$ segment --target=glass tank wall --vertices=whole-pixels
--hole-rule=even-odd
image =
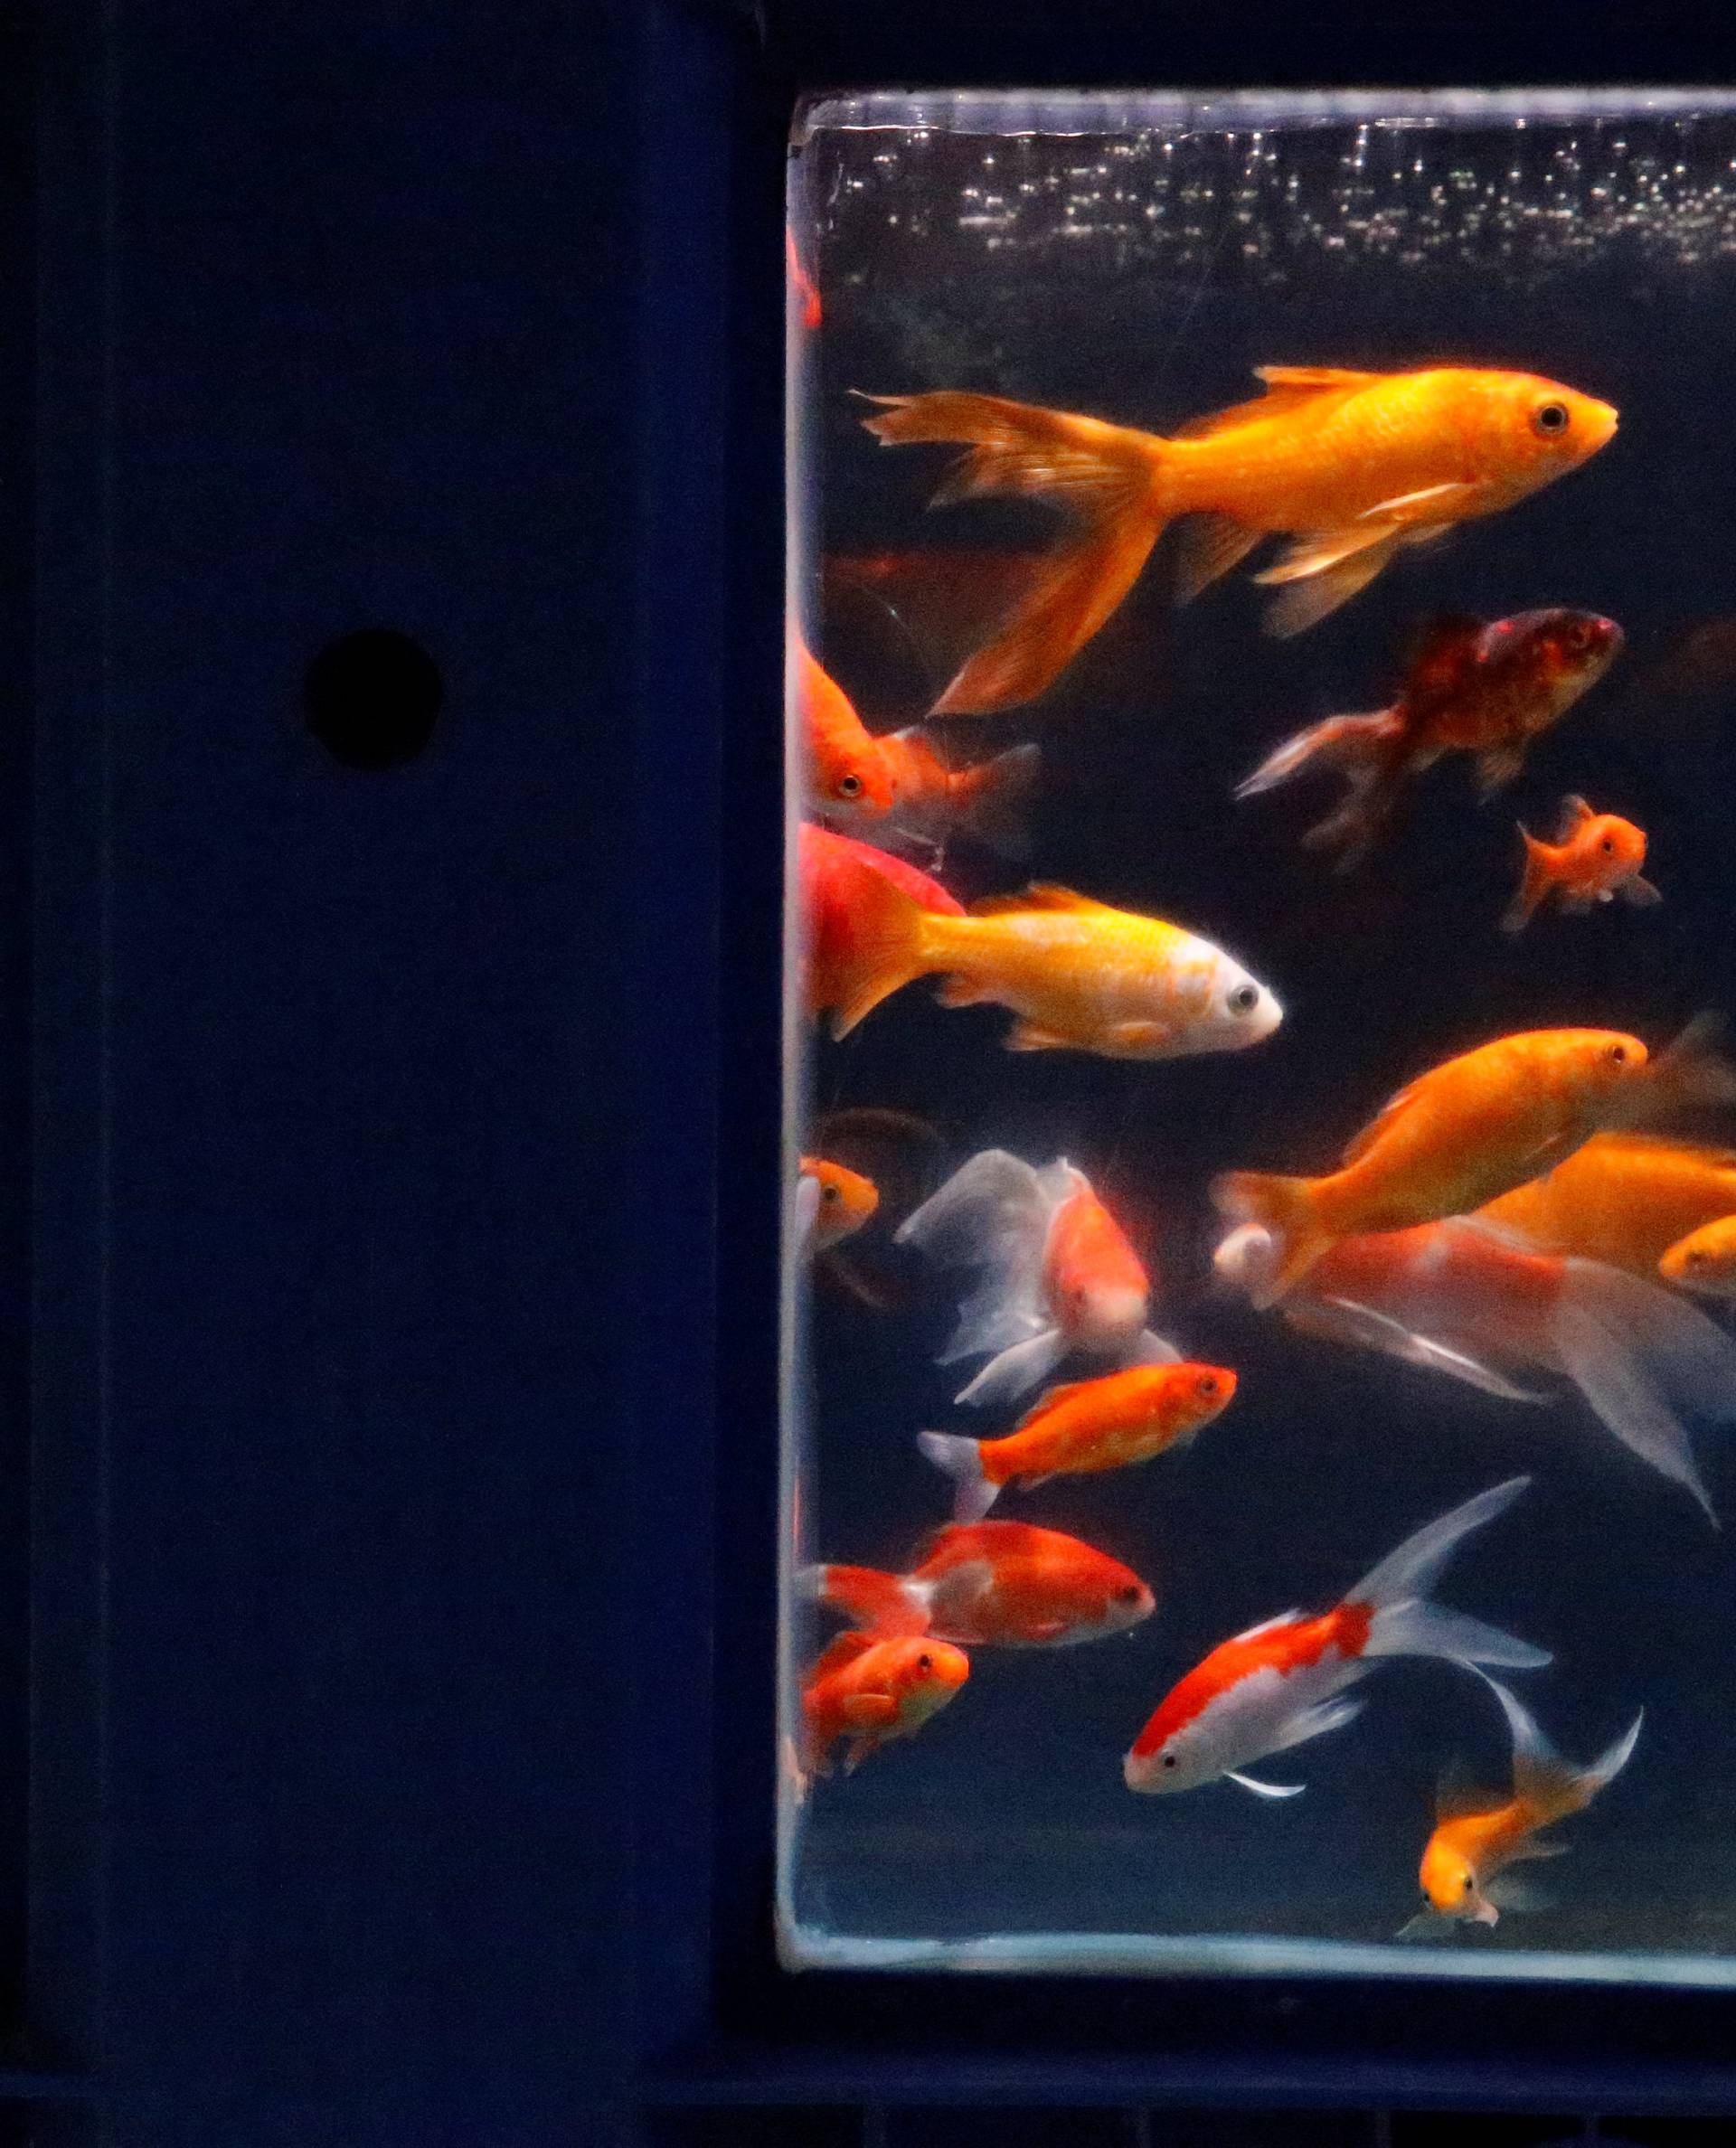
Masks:
[[[1728,438],[1736,290],[1736,105],[1712,96],[1631,96],[1088,97],[874,94],[808,106],[789,163],[789,1079],[780,1940],[792,1964],[1598,1977],[1723,1983],[1736,1976],[1735,1463],[1736,1076],[1714,1020],[1732,1003],[1736,586]]]

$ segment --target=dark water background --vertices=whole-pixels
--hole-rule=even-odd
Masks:
[[[913,721],[992,619],[997,573],[1057,527],[1042,509],[1001,502],[925,511],[949,450],[876,447],[848,392],[977,388],[1163,431],[1250,394],[1257,364],[1507,366],[1548,374],[1619,406],[1621,431],[1604,453],[1524,504],[1407,556],[1330,620],[1288,644],[1264,638],[1245,570],[1175,612],[1166,543],[1115,617],[1034,708],[956,731],[968,744],[1041,740],[1046,768],[1028,871],[1203,932],[1275,989],[1287,1015],[1276,1037],[1249,1052],[1144,1066],[1001,1050],[1002,1011],[942,1012],[918,984],[811,1061],[815,1107],[893,1106],[942,1130],[945,1169],[988,1145],[1079,1163],[1132,1231],[1161,1278],[1154,1324],[1241,1376],[1238,1400],[1183,1456],[1004,1498],[995,1512],[1073,1531],[1130,1562],[1158,1591],[1159,1613],[1130,1636],[1052,1653],[976,1652],[969,1687],[919,1738],[818,1788],[786,1834],[795,1916],[816,1934],[909,1938],[1032,1934],[1262,1934],[1379,1942],[1410,1914],[1438,1774],[1455,1755],[1503,1785],[1508,1750],[1492,1700],[1463,1672],[1403,1660],[1369,1678],[1360,1720],[1269,1766],[1307,1795],[1269,1806],[1224,1784],[1168,1800],[1132,1796],[1120,1757],[1161,1694],[1222,1638],[1288,1606],[1324,1607],[1413,1528],[1499,1478],[1533,1472],[1527,1497],[1464,1549],[1439,1595],[1556,1653],[1521,1690],[1568,1756],[1588,1759],[1646,1707],[1637,1758],[1543,1874],[1560,1906],[1458,1940],[1467,1957],[1530,1949],[1736,1955],[1736,1546],[1604,1433],[1575,1398],[1536,1409],[1293,1333],[1212,1291],[1207,1181],[1226,1166],[1318,1170],[1394,1088],[1429,1065],[1505,1031],[1572,1023],[1631,1029],[1656,1046],[1702,1007],[1736,1008],[1736,810],[1729,746],[1736,719],[1736,118],[1612,116],[1550,122],[1515,107],[1468,126],[1271,127],[1127,123],[1072,137],[816,125],[793,165],[796,234],[826,305],[797,380],[819,552],[802,562],[816,647],[878,730]],[[1390,700],[1405,637],[1433,609],[1501,616],[1546,604],[1607,611],[1627,632],[1627,652],[1493,805],[1478,808],[1462,762],[1422,778],[1370,862],[1342,879],[1297,844],[1332,792],[1322,779],[1237,806],[1231,786],[1301,723]],[[955,1315],[958,1280],[897,1259],[879,1226],[859,1250],[909,1301],[876,1313],[816,1281],[800,1555],[901,1568],[950,1499],[911,1441],[920,1427],[999,1432],[949,1405],[966,1371],[933,1363]],[[1514,816],[1547,834],[1570,788],[1647,828],[1661,909],[1541,919],[1514,942],[1495,929],[1518,872]],[[959,844],[943,870],[961,896],[1021,884],[1024,871]],[[1736,1528],[1736,1452],[1706,1431],[1696,1441],[1715,1503]],[[831,1630],[801,1619],[802,1657]]]

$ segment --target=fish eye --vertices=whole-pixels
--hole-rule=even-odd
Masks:
[[[854,774],[846,774],[840,778],[837,785],[838,795],[845,798],[853,799],[860,796],[863,788],[861,777]]]
[[[1685,1265],[1692,1268],[1703,1268],[1707,1263],[1707,1256],[1703,1249],[1693,1249],[1685,1257]]]
[[[1132,1605],[1139,1601],[1141,1591],[1140,1585],[1136,1583],[1124,1586],[1117,1593],[1118,1600],[1125,1604]]]
[[[1162,1765],[1166,1768],[1174,1768],[1176,1765],[1176,1757],[1172,1753],[1165,1753],[1163,1757]]]
[[[1533,414],[1532,422],[1534,430],[1541,436],[1547,438],[1558,437],[1567,430],[1570,421],[1570,413],[1566,405],[1561,401],[1552,400],[1538,407]]]
[[[1462,1890],[1464,1894],[1468,1895],[1472,1892],[1474,1885],[1474,1876],[1467,1873],[1463,1880]]]
[[[1245,1015],[1251,1013],[1257,1005],[1259,997],[1258,988],[1250,982],[1239,985],[1229,994],[1227,1003],[1231,1014]]]
[[[1611,836],[1606,836],[1602,841],[1600,846],[1603,853],[1607,854],[1613,854],[1616,847],[1614,840]]]
[[[840,1190],[835,1182],[824,1182],[821,1189],[821,1198],[823,1201],[835,1203],[840,1197]]]
[[[1197,1383],[1197,1392],[1203,1396],[1214,1396],[1218,1391],[1219,1383],[1214,1376],[1208,1374],[1201,1378]]]
[[[920,1671],[928,1672],[933,1668],[933,1660],[931,1655],[926,1652],[919,1655],[917,1666]]]
[[[1628,1055],[1625,1044],[1618,1042],[1608,1046],[1604,1056],[1609,1062],[1618,1065],[1627,1063]]]

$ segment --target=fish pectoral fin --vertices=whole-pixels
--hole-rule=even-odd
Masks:
[[[1223,1778],[1264,1799],[1283,1800],[1301,1795],[1306,1788],[1305,1785],[1282,1785],[1265,1782],[1240,1771],[1227,1770]]]
[[[1395,1942],[1411,1943],[1428,1938],[1444,1937],[1454,1929],[1454,1920],[1441,1915],[1429,1907],[1425,1907],[1410,1917],[1393,1936]]]
[[[1538,1887],[1534,1882],[1504,1870],[1494,1878],[1482,1890],[1486,1900],[1500,1912],[1534,1912],[1554,1907],[1554,1897],[1548,1889]]]
[[[1359,523],[1379,522],[1411,525],[1421,523],[1440,524],[1444,513],[1448,520],[1462,513],[1469,497],[1478,487],[1467,481],[1448,481],[1379,502],[1358,516]]]
[[[1486,801],[1516,777],[1524,765],[1523,749],[1498,748],[1487,750],[1476,756],[1477,786],[1479,799]]]
[[[1638,875],[1635,875],[1623,883],[1619,890],[1622,900],[1631,907],[1648,907],[1663,902],[1663,894],[1654,884]]]
[[[992,1003],[994,994],[986,986],[966,976],[952,975],[942,979],[934,994],[937,1003],[948,1008],[958,1008]]]
[[[1064,1634],[1068,1630],[1066,1621],[1057,1618],[1050,1620],[1033,1623],[1027,1630],[1032,1639],[1039,1643],[1051,1641]]]
[[[861,1693],[848,1698],[842,1703],[839,1712],[844,1722],[854,1731],[863,1732],[880,1729],[895,1722],[897,1719],[896,1703],[890,1695],[882,1693]]]
[[[877,1736],[870,1734],[855,1738],[848,1747],[844,1765],[844,1774],[847,1776],[853,1775],[862,1763],[878,1750],[882,1740]]]
[[[1310,577],[1281,590],[1266,610],[1263,630],[1273,638],[1292,638],[1330,615],[1368,586],[1390,561],[1400,542],[1399,537],[1374,526],[1378,541],[1333,564],[1310,572]]]
[[[1154,1021],[1136,1021],[1111,1025],[1104,1033],[1098,1050],[1109,1055],[1148,1059],[1172,1054],[1177,1041],[1175,1030],[1170,1025]]]
[[[1357,1699],[1335,1697],[1301,1710],[1291,1717],[1282,1728],[1281,1733],[1267,1746],[1268,1752],[1278,1752],[1328,1733],[1347,1724],[1363,1711],[1365,1702]]]
[[[1123,1361],[1128,1366],[1176,1363],[1183,1361],[1182,1352],[1175,1343],[1147,1329],[1143,1331],[1133,1346],[1126,1354]]]
[[[1021,1018],[1014,1024],[1005,1039],[1005,1048],[1017,1053],[1052,1050],[1081,1050],[1090,1049],[1084,1041]]]
[[[1178,607],[1187,605],[1206,588],[1230,571],[1260,543],[1266,532],[1250,528],[1228,515],[1215,513],[1191,517],[1183,524],[1178,537],[1179,555],[1173,599]]]
[[[1252,577],[1260,586],[1278,586],[1326,574],[1352,558],[1375,547],[1391,544],[1392,530],[1353,524],[1308,532],[1294,539],[1273,565]]]

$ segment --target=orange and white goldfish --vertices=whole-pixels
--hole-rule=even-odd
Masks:
[[[817,824],[805,823],[799,827],[797,861],[803,926],[803,999],[813,1017],[846,1001],[856,990],[862,958],[857,919],[863,888],[875,878],[892,882],[925,909],[963,918],[964,908],[936,879],[900,858]]]
[[[892,811],[897,792],[879,740],[868,731],[849,696],[811,655],[804,641],[791,629],[787,656],[788,689],[803,733],[809,793],[816,809],[857,824],[881,820]]]
[[[1121,1361],[1175,1362],[1180,1356],[1174,1345],[1146,1329],[1153,1287],[1147,1268],[1083,1173],[1062,1159],[1038,1170],[1005,1151],[992,1148],[973,1157],[899,1227],[895,1242],[915,1246],[939,1266],[980,1270],[980,1280],[962,1306],[958,1325],[939,1360],[943,1364],[978,1355],[989,1360],[956,1398],[960,1404],[1003,1404],[1039,1384],[1071,1352]]]
[[[1605,1030],[1552,1030],[1507,1035],[1433,1068],[1396,1094],[1344,1151],[1342,1170],[1312,1179],[1241,1172],[1216,1180],[1212,1193],[1220,1211],[1234,1220],[1262,1223],[1272,1234],[1276,1256],[1272,1276],[1253,1301],[1264,1306],[1284,1294],[1340,1239],[1367,1233],[1396,1230],[1477,1209],[1569,1153],[1623,1109],[1622,1092],[1644,1077],[1647,1049],[1637,1038]]]
[[[1455,1218],[1410,1229],[1342,1239],[1324,1254],[1282,1303],[1286,1320],[1296,1328],[1377,1351],[1516,1401],[1544,1402],[1550,1397],[1517,1384],[1515,1377],[1538,1369],[1571,1380],[1605,1427],[1643,1461],[1690,1492],[1717,1524],[1690,1442],[1689,1419],[1725,1424],[1736,1418],[1736,1344],[1712,1321],[1658,1285],[1599,1263],[1540,1253],[1471,1218]],[[1271,1260],[1270,1240],[1260,1225],[1243,1225],[1223,1240],[1213,1261],[1219,1274],[1246,1290],[1259,1286]]]
[[[804,1681],[801,1698],[806,1738],[805,1765],[811,1774],[828,1774],[831,1750],[839,1739],[849,1739],[844,1773],[849,1774],[883,1743],[913,1735],[954,1698],[969,1676],[969,1662],[962,1649],[927,1636],[882,1638],[853,1630],[837,1635],[812,1667]]]
[[[1543,1251],[1597,1260],[1648,1278],[1657,1273],[1669,1249],[1703,1226],[1736,1213],[1736,1151],[1628,1131],[1599,1133],[1555,1167],[1483,1207],[1480,1218]]]
[[[1419,1878],[1426,1906],[1399,1935],[1409,1939],[1439,1931],[1443,1921],[1495,1925],[1502,1909],[1529,1907],[1522,1889],[1502,1887],[1498,1877],[1518,1862],[1560,1855],[1569,1845],[1541,1838],[1543,1830],[1587,1808],[1631,1759],[1644,1719],[1643,1710],[1625,1734],[1589,1766],[1577,1770],[1562,1759],[1517,1699],[1495,1680],[1487,1679],[1504,1710],[1513,1739],[1512,1793],[1506,1799],[1445,1789],[1439,1802],[1438,1823],[1423,1852]]]
[[[979,1521],[1008,1484],[1032,1488],[1053,1475],[1099,1474],[1139,1464],[1187,1444],[1228,1405],[1236,1391],[1237,1375],[1227,1368],[1195,1362],[1137,1365],[1093,1379],[1052,1388],[1027,1411],[1012,1434],[988,1440],[925,1430],[917,1437],[921,1453],[955,1481],[955,1521]]]
[[[1427,1593],[1465,1536],[1506,1510],[1530,1482],[1523,1476],[1497,1485],[1458,1507],[1408,1539],[1331,1610],[1315,1616],[1287,1611],[1221,1644],[1172,1690],[1151,1716],[1124,1759],[1124,1779],[1131,1791],[1175,1794],[1224,1777],[1263,1797],[1297,1795],[1302,1785],[1268,1784],[1243,1772],[1261,1758],[1344,1726],[1361,1711],[1362,1701],[1340,1697],[1386,1657],[1432,1656],[1467,1666],[1538,1667],[1550,1662],[1549,1653],[1428,1600]]]
[[[1342,804],[1302,839],[1307,847],[1338,850],[1341,869],[1354,864],[1385,823],[1407,782],[1449,751],[1474,755],[1480,792],[1486,798],[1518,774],[1533,740],[1561,718],[1602,675],[1624,645],[1616,623],[1593,613],[1556,608],[1530,612],[1489,623],[1460,614],[1434,618],[1420,634],[1396,702],[1373,714],[1335,716],[1294,733],[1235,790],[1238,799],[1263,793],[1315,768],[1335,770],[1348,780]]]
[[[1019,1017],[1005,1041],[1012,1050],[1069,1050],[1118,1059],[1154,1060],[1243,1049],[1265,1039],[1279,1025],[1283,1013],[1271,992],[1213,944],[1164,920],[1118,910],[1060,887],[1035,883],[1020,894],[985,899],[962,918],[937,917],[890,887],[863,891],[856,919],[863,959],[857,990],[835,1013],[833,1035],[844,1036],[885,998],[920,975],[943,975],[939,1001],[948,1008],[997,1003]]]
[[[1523,930],[1540,904],[1553,895],[1567,914],[1581,914],[1618,896],[1632,906],[1652,905],[1663,900],[1657,889],[1640,875],[1648,847],[1646,832],[1616,814],[1596,814],[1582,796],[1570,794],[1563,801],[1556,839],[1552,843],[1539,840],[1520,825],[1519,830],[1524,847],[1524,867],[1520,889],[1502,921],[1503,929],[1512,934]]]
[[[1667,1248],[1658,1262],[1658,1272],[1664,1279],[1698,1294],[1723,1301],[1736,1301],[1736,1214],[1701,1227]]]
[[[806,1155],[800,1159],[797,1215],[798,1244],[804,1252],[826,1251],[847,1239],[869,1221],[879,1205],[879,1191],[869,1178],[833,1161]]]
[[[1041,773],[1041,747],[1030,742],[974,762],[957,763],[943,754],[920,727],[911,726],[875,740],[895,796],[891,824],[901,837],[938,845],[957,831],[1009,857],[1024,856],[1029,846],[1024,813]]]
[[[965,1646],[1052,1647],[1071,1645],[1127,1630],[1152,1615],[1156,1604],[1150,1588],[1124,1564],[1070,1535],[1021,1522],[982,1521],[945,1526],[932,1535],[915,1570],[904,1575],[836,1564],[810,1568],[798,1578],[804,1593],[877,1635],[929,1635]]]
[[[970,450],[941,482],[933,504],[1000,493],[1048,498],[1067,510],[1076,531],[1051,552],[1024,599],[994,638],[967,660],[936,704],[935,713],[988,712],[1029,701],[1043,691],[1119,606],[1167,522],[1201,513],[1181,570],[1177,598],[1184,602],[1234,566],[1270,533],[1295,538],[1282,558],[1256,579],[1283,587],[1268,615],[1269,632],[1294,635],[1323,617],[1370,583],[1401,547],[1424,542],[1462,521],[1502,511],[1583,463],[1614,436],[1618,414],[1608,404],[1533,374],[1454,367],[1392,373],[1285,366],[1257,369],[1265,394],[1193,423],[1170,438],[992,396],[952,391],[868,399],[881,407],[864,424],[883,443],[966,443]]]

